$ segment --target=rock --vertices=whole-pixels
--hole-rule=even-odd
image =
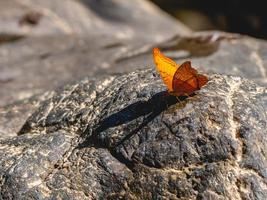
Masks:
[[[187,34],[191,32],[186,26],[164,13],[150,2],[143,0],[129,0],[121,1],[107,0],[103,1],[85,0],[67,0],[63,2],[60,0],[9,0],[11,1],[0,0],[0,41],[7,41],[13,38],[35,36],[75,35],[73,34],[84,35],[112,35],[116,38],[123,39],[128,39],[140,37],[148,40],[157,41],[173,36],[174,33]]]
[[[168,95],[162,82],[155,71],[151,69],[145,69],[122,75],[104,76],[100,78],[90,79],[86,78],[81,81],[58,90],[46,98],[29,118],[16,136],[0,140],[0,175],[1,199],[152,199],[267,199],[267,162],[265,158],[267,152],[266,141],[266,99],[267,94],[266,89],[240,77],[221,75],[209,75],[210,80],[207,85],[190,97],[184,97],[176,98]]]
[[[18,132],[26,121],[29,116],[33,113],[35,109],[39,106],[40,102],[45,99],[54,94],[52,93],[54,92],[48,92],[38,96],[38,95],[28,99],[11,104],[2,108],[0,108],[0,140],[6,138],[16,136]]]
[[[96,76],[100,74],[110,74],[126,72],[147,66],[154,66],[151,53],[153,47],[158,46],[168,55],[180,63],[186,60],[191,60],[193,65],[200,70],[205,72],[226,74],[244,77],[252,80],[263,86],[266,86],[266,60],[265,56],[266,42],[264,41],[245,36],[215,32],[209,32],[205,33],[195,33],[190,36],[175,37],[172,39],[162,43],[153,43],[143,40],[122,40],[111,37],[83,37],[66,36],[47,38],[31,38],[11,44],[0,46],[0,65],[3,66],[0,70],[0,93],[2,97],[0,103],[3,106],[11,102],[28,98],[36,94],[40,94],[48,90],[52,90],[56,87],[72,81],[81,79],[85,76]]]
[[[263,86],[267,86],[267,62],[266,53],[267,45],[266,41],[246,36],[214,31],[209,32],[197,32],[188,36],[178,37],[180,36],[156,45],[163,50],[165,54],[179,63],[190,60],[195,67],[204,72],[225,74],[244,77],[254,81]],[[117,71],[122,70],[124,65],[128,64],[132,66],[152,66],[154,65],[151,53],[152,49],[152,46],[142,53],[137,51],[136,54],[130,53],[121,56],[117,61],[117,66],[111,69]]]
[[[171,48],[179,49],[179,46],[188,46],[188,50],[190,55],[189,58],[196,66],[200,66],[201,69],[212,73],[216,72],[217,73],[232,75],[244,77],[254,81],[263,86],[267,86],[267,60],[266,53],[267,45],[266,41],[246,36],[216,32],[211,33],[196,33],[196,39],[185,39],[185,42],[178,43]],[[187,58],[181,59],[177,59],[178,62],[182,62]]]
[[[0,45],[0,79],[0,107],[14,102],[19,100],[23,100],[37,94],[41,94],[49,90],[53,90],[57,87],[61,86],[74,80],[78,80],[86,76],[102,73],[108,68],[112,68],[114,62],[120,55],[133,49],[138,49],[149,44],[157,42],[161,42],[172,37],[177,34],[182,35],[188,35],[192,32],[186,27],[163,12],[148,1],[142,0],[115,1],[113,0],[97,1],[65,0],[63,4],[61,0],[22,0],[18,1],[14,0],[8,1],[0,0]]]
[[[38,0],[0,1],[0,55],[0,160],[0,199],[267,199],[266,124],[266,110],[267,106],[265,50],[266,42],[245,36],[215,32],[192,33],[182,25],[163,13],[146,1],[96,1],[68,0],[44,1]],[[193,96],[176,98],[167,94],[164,86],[155,71],[151,69],[138,70],[124,75],[115,74],[153,65],[150,51],[155,45],[159,47],[169,56],[180,62],[188,59],[203,72],[210,72],[210,82]],[[239,76],[254,80],[258,85]],[[236,76],[219,75],[218,73],[234,75]]]

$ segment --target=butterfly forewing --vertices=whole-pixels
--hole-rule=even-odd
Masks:
[[[172,60],[166,57],[160,52],[158,48],[154,48],[153,51],[153,55],[155,64],[158,71],[159,72],[162,79],[166,85],[169,91],[173,91],[172,83],[173,77],[176,71],[177,71],[178,65]]]

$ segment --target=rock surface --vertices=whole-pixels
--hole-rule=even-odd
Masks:
[[[170,96],[164,91],[165,87],[155,71],[150,69],[136,71],[126,75],[106,76],[99,79],[86,79],[58,90],[46,98],[27,121],[19,132],[18,136],[1,140],[0,172],[1,194],[1,199],[86,199],[210,199],[267,199],[267,193],[266,130],[266,89],[239,77],[216,75],[209,75],[210,80],[207,85],[193,96],[177,98]]]
[[[153,4],[148,1],[142,0],[127,0],[123,1],[107,0],[103,1],[87,0],[66,0],[63,2],[60,0],[48,0],[44,1],[40,0],[0,0],[0,42],[10,39],[33,36],[40,36],[71,35],[75,34],[82,35],[108,35],[112,34],[117,38],[126,38],[130,39],[136,37],[140,37],[152,40],[161,40],[173,36],[173,33],[187,34],[191,32],[189,28],[164,13]]]
[[[65,84],[67,82],[80,79],[86,76],[101,73],[107,69],[112,67],[112,62],[123,53],[141,46],[157,42],[161,42],[177,34],[182,35],[188,35],[192,32],[186,27],[166,14],[149,2],[144,0],[127,0],[121,1],[107,0],[103,1],[81,0],[66,0],[63,4],[62,0],[12,0],[10,1],[0,0],[0,45],[0,79],[0,106],[6,105],[18,100],[22,100],[32,96]]]
[[[205,72],[225,74],[244,77],[254,81],[263,86],[267,86],[267,58],[266,56],[267,42],[265,41],[242,35],[212,31],[210,32],[200,32],[194,33],[188,36],[176,37],[162,43],[157,44],[164,52],[168,56],[180,63],[181,63],[189,59],[195,67]],[[135,55],[129,53],[120,57],[117,61],[117,65],[112,70],[120,71],[126,63],[132,66],[154,66],[151,54],[152,46],[146,51],[141,52],[136,51]]]
[[[266,42],[245,36],[216,32],[193,33],[185,27],[160,11],[148,2],[139,0],[129,1],[95,1],[83,0],[49,1],[36,0],[8,1],[0,0],[0,181],[0,199],[216,199],[267,199],[267,160],[266,133],[267,127],[266,54]],[[160,47],[166,55],[180,62],[190,60],[199,70],[209,74],[210,82],[193,96],[176,98],[167,94],[161,80],[153,69],[132,70],[153,65],[151,51],[154,46]],[[240,77],[250,78],[253,82]]]
[[[66,36],[47,38],[32,38],[0,46],[0,94],[2,97],[0,101],[0,105],[5,105],[16,100],[22,100],[36,94],[40,94],[48,90],[52,90],[56,87],[72,81],[80,79],[87,75],[90,76],[97,76],[100,74],[129,72],[135,69],[153,65],[151,53],[152,47],[159,46],[166,54],[174,59],[178,62],[182,62],[186,60],[191,60],[193,65],[206,72],[234,75],[244,77],[253,80],[262,86],[266,86],[266,54],[267,42],[245,36],[221,33],[217,32],[209,32],[207,33],[195,33],[188,36],[178,36],[164,42],[156,43],[143,40],[122,40],[111,37],[84,37]]]

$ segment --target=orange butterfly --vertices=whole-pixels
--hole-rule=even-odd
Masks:
[[[208,78],[204,75],[198,74],[197,70],[191,67],[191,62],[189,61],[184,62],[183,64],[179,65],[169,58],[165,57],[160,51],[158,48],[154,48],[153,51],[154,61],[156,65],[157,70],[158,70],[163,81],[166,85],[170,94],[177,96],[186,96],[191,95],[194,91],[198,90],[208,82]]]

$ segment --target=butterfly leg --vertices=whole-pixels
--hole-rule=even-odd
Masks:
[[[188,98],[190,98],[190,95],[186,93],[185,96]]]
[[[184,101],[179,98],[182,96],[176,96],[176,98],[179,104],[183,102]]]

